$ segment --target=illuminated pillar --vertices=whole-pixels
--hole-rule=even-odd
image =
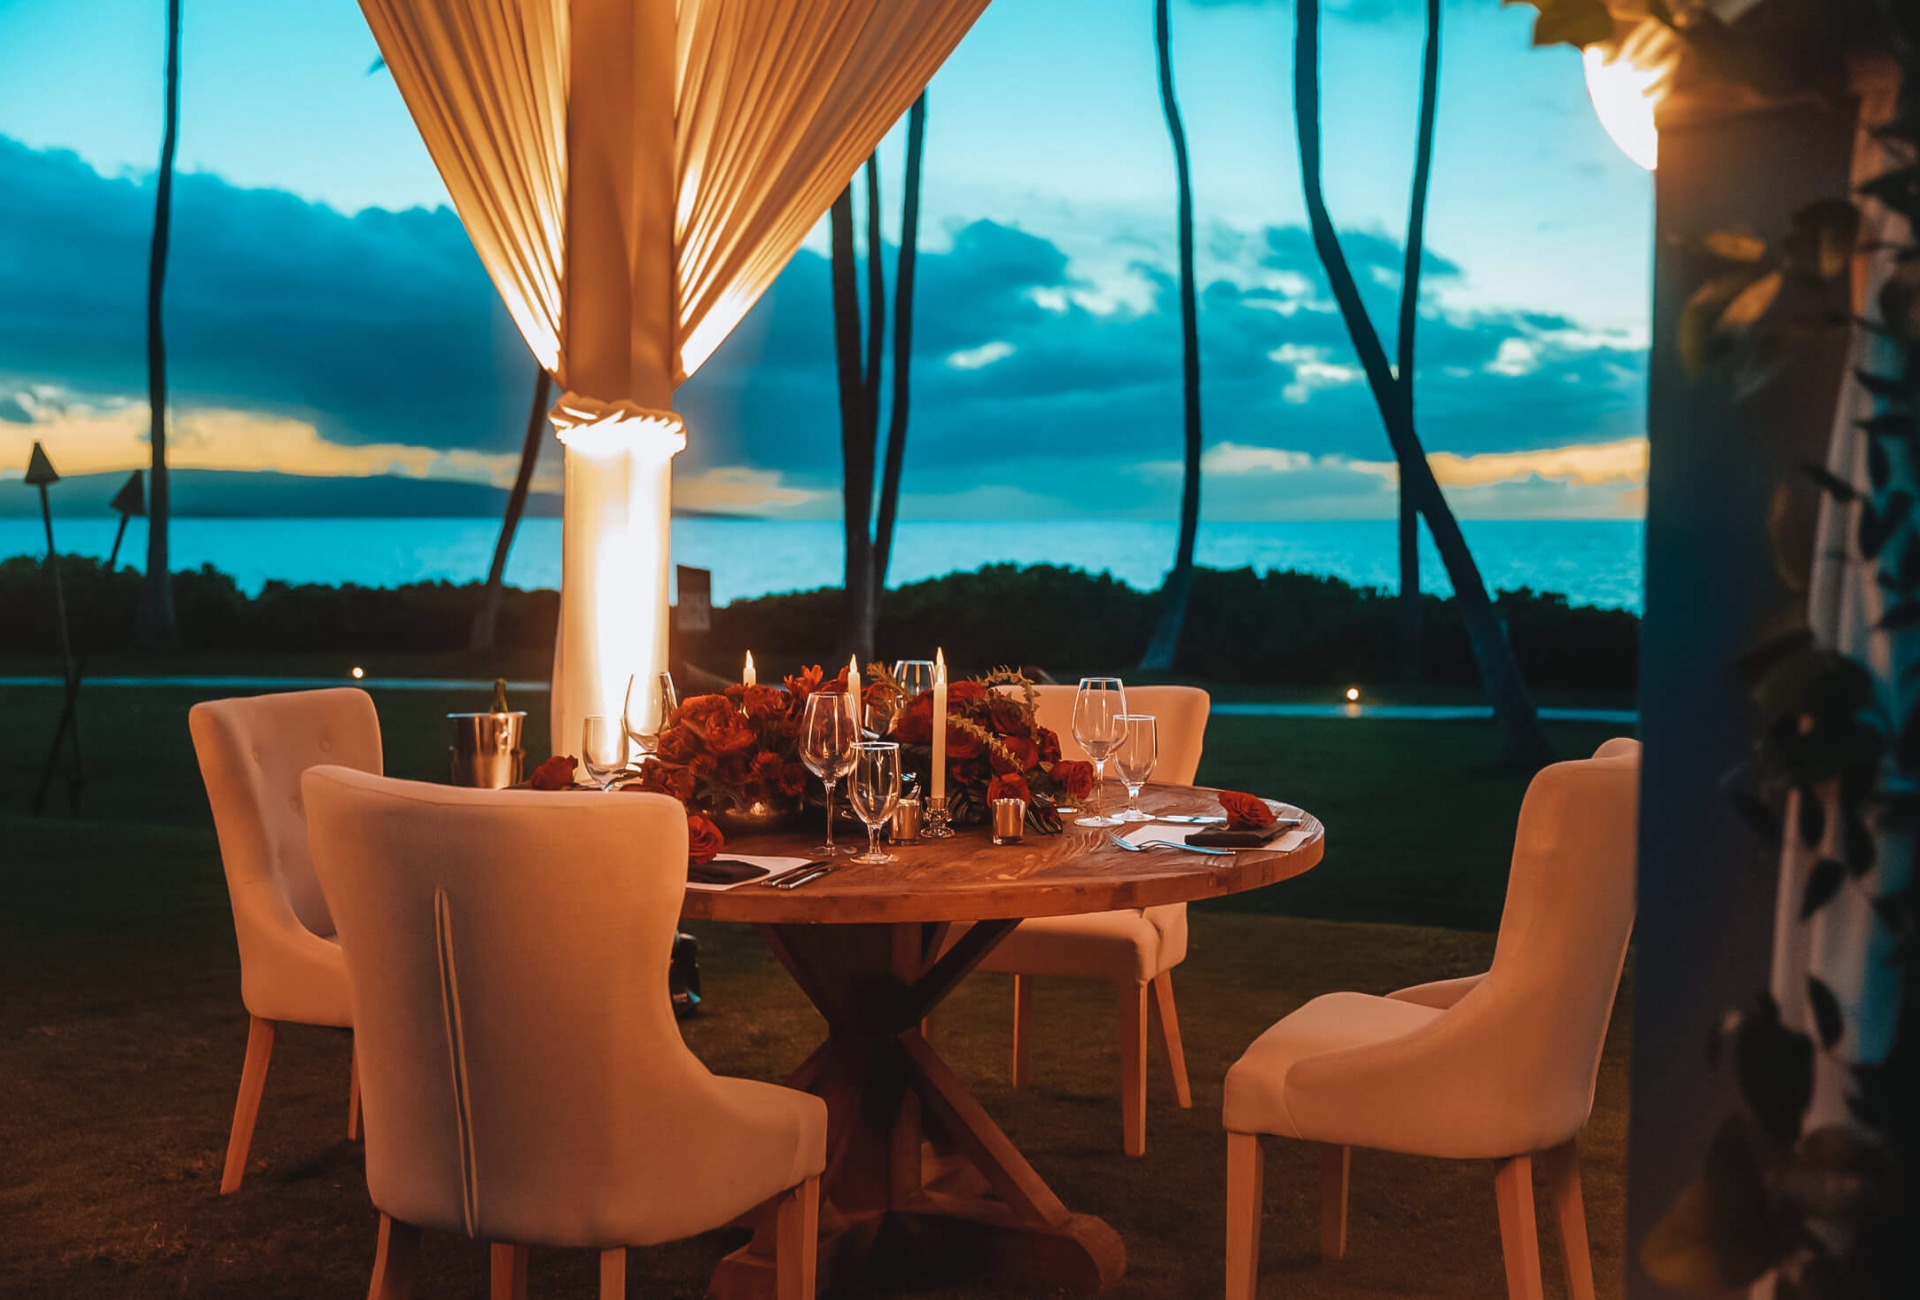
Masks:
[[[666,668],[667,579],[670,547],[670,461],[685,444],[682,422],[670,411],[676,346],[674,217],[675,0],[571,0],[566,251],[562,322],[566,390],[553,416],[566,452],[561,614],[551,696],[552,752],[578,755],[584,717],[619,714],[629,677],[640,679],[634,703],[652,702],[654,674]]]

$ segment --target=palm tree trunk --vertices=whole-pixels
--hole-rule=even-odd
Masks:
[[[843,456],[843,515],[845,551],[843,635],[847,648],[867,660],[872,656],[874,636],[873,552],[870,534],[874,464],[874,434],[861,355],[861,314],[855,257],[852,186],[837,196],[830,211],[832,295]]]
[[[867,427],[877,433],[879,422],[879,405],[885,342],[886,295],[878,156],[877,152],[869,158],[865,168],[865,195],[866,199],[868,318],[866,323],[867,337],[864,382],[867,407]]]
[[[1200,505],[1202,437],[1200,395],[1200,367],[1194,263],[1193,206],[1188,148],[1175,92],[1170,45],[1169,0],[1155,0],[1155,30],[1160,96],[1175,159],[1178,191],[1178,231],[1183,367],[1184,476],[1178,541],[1174,566],[1163,587],[1160,619],[1141,663],[1143,670],[1165,671],[1173,669],[1192,587],[1194,559]]]
[[[1411,412],[1360,297],[1326,207],[1321,176],[1319,65],[1319,0],[1298,0],[1295,51],[1295,112],[1306,200],[1315,246],[1370,385],[1399,467],[1401,487],[1426,520],[1458,601],[1482,681],[1504,735],[1507,760],[1513,765],[1529,772],[1553,760],[1551,750],[1470,550],[1433,474],[1415,430]]]
[[[156,189],[155,217],[150,248],[147,312],[147,346],[151,454],[147,559],[142,612],[142,641],[152,648],[171,648],[179,641],[172,594],[169,551],[170,491],[166,455],[167,376],[163,321],[163,296],[169,246],[174,162],[177,145],[179,109],[181,0],[169,0],[165,86],[165,123]]]
[[[901,240],[895,288],[893,385],[889,428],[881,479],[873,558],[875,607],[886,582],[895,527],[908,423],[912,338],[912,315],[917,253],[917,234],[921,193],[927,97],[924,91],[910,110],[906,151]]]
[[[1424,227],[1430,180],[1435,125],[1440,47],[1440,0],[1427,0],[1427,38],[1424,51],[1418,133],[1397,336],[1396,376],[1410,423],[1413,419],[1415,404],[1415,354],[1420,280],[1424,251]],[[1400,584],[1399,607],[1401,677],[1404,682],[1417,682],[1423,675],[1423,634],[1420,584],[1419,515],[1405,489],[1399,492],[1399,542]]]
[[[541,367],[538,375],[516,478],[508,499],[502,526],[496,545],[480,607],[477,611],[470,636],[470,650],[483,651],[495,649],[497,619],[502,598],[504,571],[512,544],[524,511],[547,424],[547,412],[551,402],[551,376]]]

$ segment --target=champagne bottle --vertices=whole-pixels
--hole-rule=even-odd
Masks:
[[[506,690],[506,682],[504,678],[498,678],[494,681],[492,712],[496,714],[505,714],[509,712]]]

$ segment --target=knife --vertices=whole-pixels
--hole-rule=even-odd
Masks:
[[[1157,815],[1153,820],[1170,823],[1203,825],[1224,824],[1225,816],[1192,814]]]
[[[762,882],[764,887],[783,889],[793,889],[829,874],[835,869],[834,864],[822,861],[809,864],[793,872]]]

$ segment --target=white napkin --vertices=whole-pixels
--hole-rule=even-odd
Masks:
[[[756,856],[722,853],[721,857],[730,862],[740,862],[761,867],[767,871],[767,875],[733,883],[708,884],[689,880],[686,887],[690,890],[706,892],[723,892],[746,885],[753,885],[777,878],[806,866],[816,860],[812,858],[780,856]]]

